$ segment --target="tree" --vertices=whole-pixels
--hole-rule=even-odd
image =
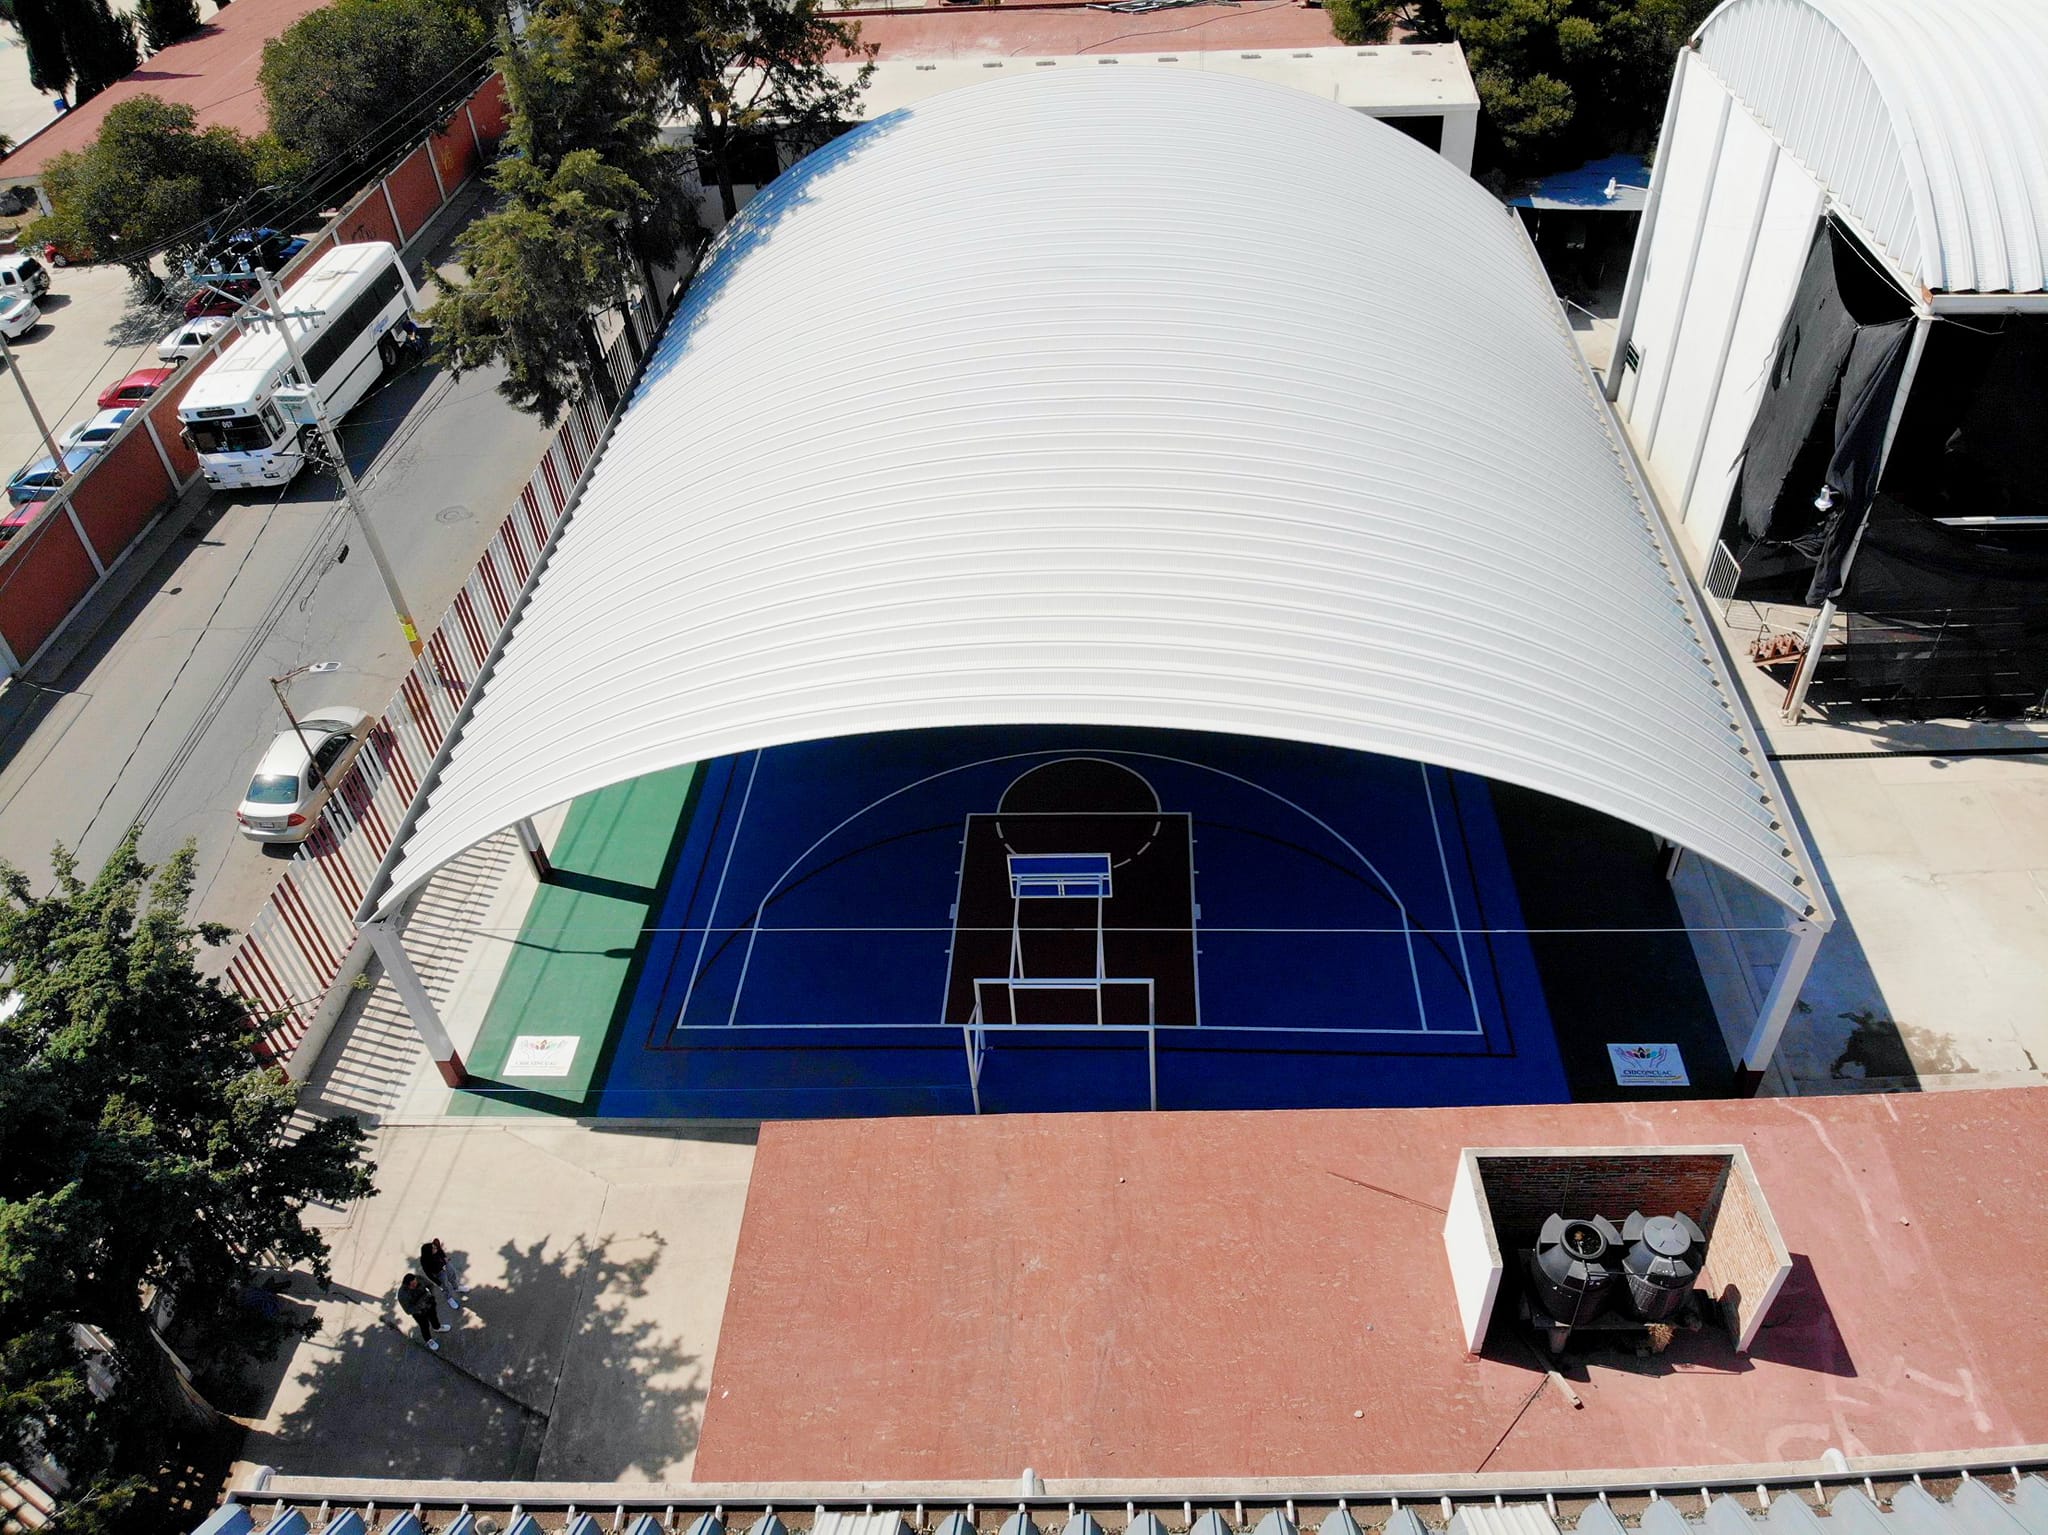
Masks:
[[[67,52],[73,73],[74,99],[82,103],[135,69],[140,61],[133,18],[113,12],[108,0],[62,0],[59,10],[65,19]]]
[[[14,22],[28,54],[31,84],[35,89],[60,93],[72,88],[74,101],[82,102],[134,69],[139,61],[133,19],[112,12],[107,0],[14,0]]]
[[[53,93],[63,93],[69,89],[73,75],[65,44],[64,0],[13,0],[12,20],[26,50],[32,89]]]
[[[631,274],[621,229],[644,194],[638,185],[591,149],[566,154],[552,174],[519,158],[499,161],[492,182],[506,200],[505,206],[472,223],[457,242],[457,254],[471,280],[446,292],[427,312],[441,353],[456,374],[498,362],[508,371],[498,390],[517,407],[550,421],[602,377],[602,354],[591,319],[596,310],[625,299]]]
[[[47,166],[42,183],[54,212],[33,224],[27,234],[34,243],[52,239],[94,250],[100,258],[120,261],[139,277],[147,274],[150,257],[161,250],[175,263],[193,256],[209,237],[211,221],[245,197],[254,186],[251,145],[225,126],[199,130],[193,108],[142,95],[109,107],[96,140],[87,150],[62,153]]]
[[[616,0],[555,0],[532,17],[518,47],[506,47],[496,62],[506,81],[510,120],[507,139],[520,158],[551,177],[569,154],[587,149],[630,179],[639,191],[627,211],[626,241],[636,256],[647,261],[667,262],[685,244],[701,240],[704,233],[697,221],[688,153],[662,140],[667,91],[659,60],[628,31]]]
[[[200,22],[197,0],[141,0],[136,10],[144,42],[152,52],[160,50],[199,30]]]
[[[166,1314],[179,1351],[204,1373],[245,1356],[265,1357],[314,1326],[248,1302],[271,1274],[304,1264],[324,1286],[328,1276],[326,1242],[301,1219],[308,1201],[346,1201],[372,1192],[357,1122],[341,1117],[294,1130],[297,1088],[254,1060],[245,1008],[194,966],[195,942],[219,943],[225,929],[187,925],[195,853],[189,844],[155,871],[140,861],[132,831],[88,884],[59,847],[54,892],[38,897],[23,872],[0,864],[0,956],[19,1002],[0,1023],[0,1459],[52,1455],[71,1478],[61,1522],[72,1528],[110,1530],[146,1493],[182,1412],[158,1330]],[[105,1354],[84,1352],[81,1328],[105,1340]]]
[[[305,16],[264,45],[259,75],[272,130],[283,147],[352,188],[363,179],[361,173],[404,148],[475,87],[487,60],[487,33],[472,11],[445,0],[338,0]]]
[[[1378,44],[1386,42],[1395,22],[1407,8],[1407,0],[1325,0],[1325,7],[1333,31],[1339,40],[1350,45]]]
[[[1713,6],[1714,0],[1417,0],[1413,16],[1418,35],[1431,40],[1456,40],[1465,48],[1496,143],[1493,156],[1502,170],[1547,169],[1615,151],[1647,149],[1659,121],[1677,51]]]
[[[827,19],[816,0],[625,0],[628,29],[656,53],[675,106],[686,115],[706,178],[718,186],[726,219],[738,213],[734,187],[735,153],[750,139],[767,133],[792,143],[822,143],[856,117],[859,98],[872,72],[873,45],[862,47],[856,26]],[[825,67],[841,54],[868,61],[853,80],[840,78]]]

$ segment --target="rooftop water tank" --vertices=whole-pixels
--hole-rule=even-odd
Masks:
[[[1593,1319],[1606,1307],[1621,1276],[1622,1237],[1611,1221],[1599,1216],[1571,1218],[1553,1212],[1542,1224],[1531,1260],[1531,1275],[1539,1302],[1556,1321],[1573,1326]]]
[[[1683,1213],[1645,1217],[1640,1211],[1631,1213],[1622,1227],[1622,1240],[1628,1247],[1622,1261],[1630,1312],[1647,1323],[1664,1320],[1679,1310],[1692,1290],[1702,1263],[1705,1237],[1694,1221]]]

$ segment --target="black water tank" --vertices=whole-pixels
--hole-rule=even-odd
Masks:
[[[1570,1326],[1592,1320],[1609,1303],[1620,1275],[1621,1235],[1605,1217],[1571,1218],[1552,1213],[1543,1223],[1531,1260],[1531,1272],[1538,1299],[1553,1318]]]
[[[1646,1217],[1640,1211],[1632,1213],[1623,1224],[1622,1239],[1628,1248],[1621,1262],[1626,1276],[1626,1290],[1630,1312],[1645,1322],[1661,1321],[1678,1311],[1689,1295],[1700,1270],[1705,1239],[1696,1222],[1682,1213]]]

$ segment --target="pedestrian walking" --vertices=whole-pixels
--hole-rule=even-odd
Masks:
[[[419,1265],[428,1282],[441,1292],[453,1310],[463,1310],[464,1291],[456,1277],[443,1243],[437,1238],[424,1243],[419,1250]]]
[[[434,1292],[419,1275],[408,1273],[399,1285],[399,1305],[418,1325],[422,1340],[430,1351],[439,1352],[439,1344],[433,1333],[448,1330],[448,1325],[440,1321]]]

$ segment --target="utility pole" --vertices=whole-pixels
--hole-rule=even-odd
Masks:
[[[66,482],[70,477],[67,467],[47,424],[39,409],[21,372],[15,356],[4,335],[0,333],[0,359],[14,378],[40,435],[47,448],[60,484]]]
[[[345,501],[381,579],[411,652],[418,657],[424,646],[387,555],[373,527],[341,444],[334,432],[314,380],[306,368],[273,277],[269,270],[258,267],[254,272],[297,375],[306,385],[316,426],[333,461]],[[231,278],[246,278],[247,274],[227,274]]]
[[[309,763],[313,760],[314,753],[300,722],[288,703],[284,687],[300,675],[331,673],[340,669],[340,663],[333,661],[321,661],[292,668],[285,673],[268,679],[275,695],[292,729],[306,753]]]

